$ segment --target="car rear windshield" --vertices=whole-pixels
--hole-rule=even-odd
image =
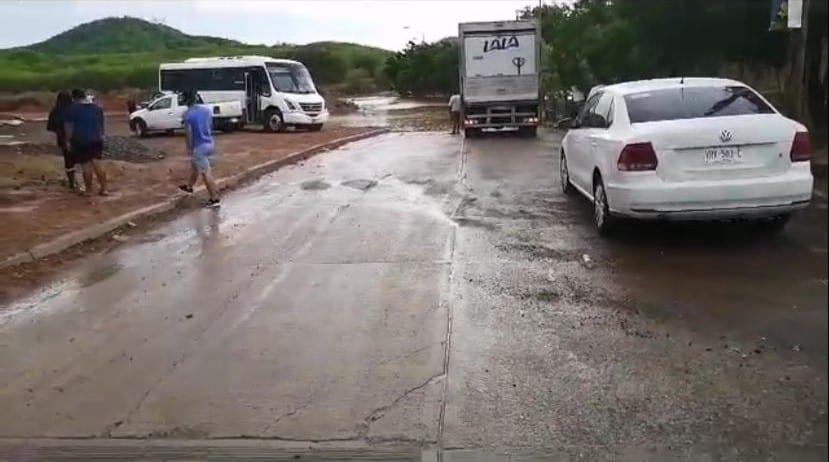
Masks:
[[[682,87],[650,91],[630,94],[625,96],[630,122],[634,123],[710,117],[774,113],[773,109],[760,98],[755,92],[744,86],[713,86],[711,87]]]

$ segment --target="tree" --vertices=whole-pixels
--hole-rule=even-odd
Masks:
[[[424,96],[438,94],[444,95],[458,91],[458,51],[456,43],[447,40],[430,43],[417,43],[410,41],[405,49],[388,58],[383,71],[396,90],[402,94],[409,94],[417,96]]]

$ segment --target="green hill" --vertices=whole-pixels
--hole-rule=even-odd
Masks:
[[[157,84],[157,71],[159,63],[183,60],[192,57],[251,55],[263,55],[297,60],[305,63],[317,82],[324,85],[343,84],[354,91],[369,91],[384,84],[382,68],[386,60],[392,53],[386,50],[349,43],[333,42],[320,42],[303,45],[280,44],[272,46],[250,45],[228,39],[189,35],[171,27],[134,18],[105,18],[81,25],[39,43],[24,47],[0,50],[0,91],[13,92],[36,90],[55,90],[76,87],[91,88],[99,91],[126,88],[154,88]]]
[[[93,21],[75,27],[52,37],[45,41],[25,47],[30,50],[43,53],[80,54],[145,52],[218,45],[219,46],[243,46],[240,42],[220,38],[189,35],[163,24],[149,22],[141,19],[129,17],[112,17]]]

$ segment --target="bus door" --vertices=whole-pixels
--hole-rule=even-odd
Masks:
[[[261,119],[261,113],[262,111],[260,97],[262,93],[261,80],[258,70],[254,69],[245,71],[245,108],[247,116],[246,123],[258,123]]]

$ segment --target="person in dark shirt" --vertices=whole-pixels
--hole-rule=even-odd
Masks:
[[[65,91],[61,91],[57,94],[56,103],[48,115],[47,130],[55,133],[57,145],[61,150],[64,160],[64,164],[69,186],[73,190],[77,188],[74,161],[70,153],[66,136],[65,127],[66,117],[69,109],[72,104],[72,98],[69,92]]]
[[[104,123],[104,115],[101,108],[88,100],[84,91],[76,89],[71,91],[74,102],[68,111],[65,124],[66,136],[69,141],[71,155],[76,164],[81,164],[86,188],[85,195],[91,194],[92,189],[93,173],[100,184],[99,195],[108,195],[106,174],[100,162],[103,151]]]

